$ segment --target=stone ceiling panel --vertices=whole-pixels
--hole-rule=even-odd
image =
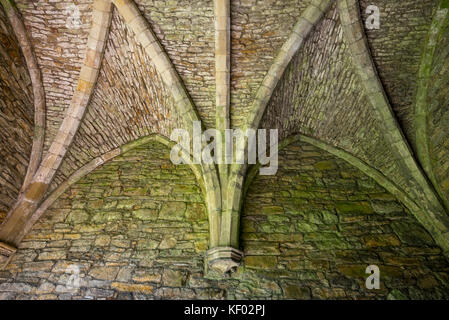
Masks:
[[[276,128],[280,129],[279,136],[281,140],[298,133],[306,134],[349,152],[373,167],[392,174],[397,184],[407,188],[410,182],[397,174],[398,170],[389,147],[382,137],[374,111],[365,96],[364,91],[359,82],[358,76],[353,71],[352,59],[344,40],[338,13],[335,6],[326,16],[302,48],[293,59],[275,91],[263,118],[261,127],[269,129]]]
[[[211,128],[215,128],[215,63],[214,50],[215,46],[214,29],[214,3],[210,0],[176,0],[170,1],[138,0],[136,2],[153,29],[182,79],[206,126]]]
[[[0,223],[7,212],[15,202],[24,179],[29,160],[32,143],[34,119],[33,92],[32,94],[31,82],[22,53],[8,19],[0,5]]]
[[[378,7],[380,11],[380,30],[366,30],[368,40],[372,55],[381,79],[397,117],[409,141],[415,147],[414,109],[417,90],[417,79],[424,46],[426,41],[434,10],[439,4],[439,0],[404,0],[400,1],[382,0],[360,0],[363,22],[367,19],[366,9],[370,4]]]
[[[150,58],[143,49],[135,40],[132,31],[126,27],[122,18],[115,12],[102,66],[96,88],[82,124],[75,138],[74,142],[55,179],[53,187],[65,180],[66,177],[94,158],[134,140],[152,133],[158,133],[169,138],[172,128],[179,127],[171,93],[165,86],[153,66]]]
[[[241,127],[246,119],[256,93],[279,50],[288,38],[300,16],[310,2],[309,0],[258,1],[254,0],[233,0],[231,4],[231,53],[231,127]]]
[[[47,108],[45,150],[47,150],[59,127],[72,98],[73,93],[76,86],[86,47],[87,39],[91,24],[92,0],[65,1],[17,0],[17,5],[22,15],[36,55],[38,63],[41,69],[46,97],[46,104]]]

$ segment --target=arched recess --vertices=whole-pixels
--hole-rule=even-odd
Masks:
[[[178,114],[184,122],[185,129],[191,130],[195,121],[202,121],[199,117],[198,112],[182,80],[164,48],[155,34],[151,26],[142,13],[134,0],[111,0],[124,19],[126,23],[133,32],[137,41],[145,50],[152,59],[155,68],[158,72],[166,85],[171,91],[174,99]],[[215,247],[218,243],[218,237],[220,224],[219,219],[221,211],[221,202],[220,183],[216,167],[214,165],[202,163],[201,167],[204,177],[207,201],[211,227],[210,228],[214,230],[211,234],[211,245]]]
[[[279,170],[274,176],[257,176],[247,190],[242,212],[241,244],[245,255],[245,274],[252,272],[271,278],[282,288],[282,292],[298,299],[317,298],[338,299],[353,298],[414,298],[447,295],[447,281],[440,278],[443,265],[447,266],[448,262],[430,235],[396,197],[360,170],[340,157],[300,139],[292,139],[279,153]],[[380,268],[382,282],[380,290],[367,290],[365,284],[366,277],[365,270],[371,264]],[[437,265],[427,264],[424,252],[438,254]],[[424,270],[436,273],[424,276]],[[428,276],[429,282],[428,288],[425,283]]]
[[[423,229],[390,194],[350,165],[328,153],[304,143],[308,150],[298,153],[298,145],[289,144],[288,155],[295,163],[281,161],[280,176],[259,177],[251,192],[253,208],[246,207],[243,216],[242,244],[246,259],[234,274],[218,281],[203,272],[202,260],[207,240],[207,218],[201,193],[189,168],[174,168],[167,156],[168,149],[154,140],[147,145],[140,145],[89,174],[75,184],[61,196],[24,239],[17,253],[0,278],[0,297],[11,299],[19,297],[65,299],[99,298],[120,299],[197,298],[220,299],[314,299],[337,298],[341,299],[429,298],[448,298],[446,269],[448,265],[441,256],[441,251]],[[336,200],[342,213],[322,212],[316,215],[312,204],[303,201],[320,190],[301,194],[288,179],[308,166],[312,174],[299,176],[299,181],[310,187],[319,187],[315,182],[325,179],[332,191],[321,198],[331,204]],[[381,290],[367,290],[364,285],[366,278],[365,269],[368,264],[377,264],[381,271]],[[284,202],[283,213],[266,199],[278,199],[295,190],[299,193],[294,195],[295,208]],[[80,277],[80,287],[70,287],[66,280],[77,271]],[[351,208],[337,196],[351,196]],[[167,208],[174,204],[188,202],[184,217],[184,206]],[[155,192],[146,193],[149,180]],[[348,192],[357,183],[359,193]],[[338,213],[345,222],[335,223]],[[279,183],[266,184],[274,178]],[[267,223],[276,227],[273,233]],[[338,170],[332,169],[333,164],[338,164]],[[374,205],[366,205],[370,198]],[[307,162],[311,158],[319,161]]]
[[[377,170],[351,154],[341,149],[337,148],[317,139],[301,134],[297,134],[283,140],[279,145],[279,151],[298,141],[314,146],[331,154],[347,162],[380,185],[404,205],[410,212],[426,229],[432,236],[436,242],[436,243],[440,245],[442,235],[436,232],[431,228],[426,228],[431,222],[425,210],[418,205],[411,197],[387,177]],[[252,166],[248,171],[248,172],[243,189],[243,196],[245,197],[249,187],[256,176],[257,176],[260,165],[258,164]],[[444,246],[441,246],[443,250],[443,254],[448,258],[448,252],[446,251]]]
[[[21,282],[20,277],[29,274],[34,267],[36,279],[29,294],[49,294],[48,286],[55,295],[69,294],[73,297],[99,297],[106,292],[120,299],[128,293],[134,293],[136,297],[153,294],[168,297],[169,293],[165,292],[184,285],[187,275],[198,276],[203,270],[203,255],[207,248],[209,237],[208,230],[209,226],[204,196],[194,174],[188,165],[175,166],[169,159],[170,145],[165,145],[166,139],[152,136],[122,147],[122,154],[101,165],[71,185],[51,206],[25,237],[3,274],[8,274],[8,282],[13,283]],[[67,280],[67,274],[76,272],[81,276],[79,287],[71,287]],[[0,295],[6,286],[0,276]],[[168,289],[156,290],[162,281]],[[48,277],[48,271],[53,275]]]
[[[135,140],[94,159],[71,175],[69,178],[45,198],[31,219],[27,223],[25,227],[17,237],[20,240],[31,230],[34,225],[54,202],[75,183],[102,165],[112,160],[117,157],[137,148],[152,142],[157,142],[169,148],[173,147],[176,144],[165,137],[158,134],[154,134]],[[192,159],[189,158],[184,160],[188,163],[198,182],[204,195],[206,194],[200,166],[193,163]],[[181,156],[186,157],[185,153],[181,153]]]
[[[395,115],[373,62],[371,53],[366,39],[358,1],[354,0],[340,0],[338,6],[344,33],[349,46],[354,67],[358,74],[366,95],[377,115],[381,128],[383,136],[389,144],[394,153],[395,161],[403,175],[412,178],[407,180],[407,184],[401,184],[403,189],[408,188],[408,184],[416,186],[407,191],[420,203],[421,210],[413,212],[418,219],[433,236],[441,247],[449,254],[448,232],[449,220],[445,209],[436,192],[417,161],[408,142],[405,137]]]

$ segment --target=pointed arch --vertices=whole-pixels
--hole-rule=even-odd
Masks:
[[[171,148],[175,143],[167,138],[158,134],[152,134],[133,141],[100,156],[95,158],[72,174],[65,182],[60,185],[51,193],[45,198],[31,218],[20,232],[19,236],[21,241],[26,234],[31,230],[34,225],[52,204],[71,186],[102,165],[121,155],[125,154],[129,151],[152,142],[158,142],[166,146]],[[201,168],[197,165],[195,165],[190,157],[187,158],[186,154],[182,153],[180,154],[189,165],[204,193],[204,182],[202,179]]]

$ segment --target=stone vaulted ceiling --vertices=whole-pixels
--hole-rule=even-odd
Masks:
[[[0,15],[0,221],[4,220],[0,230],[4,261],[8,260],[24,236],[52,203],[71,185],[102,164],[149,139],[171,146],[170,135],[174,128],[192,129],[193,121],[201,120],[204,128],[279,129],[280,140],[288,143],[293,136],[333,154],[361,170],[400,200],[432,236],[445,253],[449,253],[449,174],[448,85],[449,23],[447,1],[332,0],[197,0],[154,1],[150,0],[100,0],[52,1],[1,0]],[[244,185],[251,181],[246,165],[203,165],[191,165],[205,197],[209,221],[211,266],[226,272],[239,260],[239,223]],[[369,16],[365,9],[370,5],[378,6],[381,14],[380,29],[368,30],[364,23]]]

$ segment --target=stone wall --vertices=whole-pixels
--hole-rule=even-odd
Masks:
[[[183,81],[191,97],[197,108],[198,112],[206,127],[215,129],[215,92],[214,19],[214,3],[210,0],[178,0],[168,1],[146,0],[137,0],[138,7],[150,23],[157,37],[163,46]]]
[[[7,269],[0,273],[0,298],[5,299],[158,299],[179,298],[308,299],[343,298],[449,298],[448,277],[449,265],[432,239],[395,199],[374,182],[346,163],[312,146],[296,143],[280,152],[280,167],[276,176],[257,177],[249,188],[243,209],[241,243],[245,256],[243,265],[229,278],[218,280],[214,274],[203,275],[203,256],[207,248],[208,224],[203,197],[193,174],[188,167],[172,165],[168,157],[168,149],[159,143],[151,143],[133,150],[100,167],[73,186],[52,206],[25,239]],[[381,274],[381,290],[364,290],[365,269],[370,264],[379,265]],[[80,288],[75,288],[77,272]]]
[[[263,123],[264,128],[280,128],[284,137],[300,132],[311,135],[349,152],[390,177],[406,192],[414,191],[419,187],[411,183],[408,175],[402,174],[387,142],[382,136],[378,122],[355,73],[342,32],[337,10],[334,5],[293,60],[274,93]],[[67,177],[92,159],[125,143],[152,132],[167,136],[172,128],[180,126],[175,118],[171,96],[150,64],[152,60],[136,42],[132,34],[115,12],[102,69],[94,94],[79,131],[52,183],[50,190],[66,181]],[[46,148],[58,129],[71,98],[85,52],[88,31],[91,23],[92,0],[79,0],[73,8],[73,1],[37,1],[17,0],[18,6],[32,41],[42,73],[47,100]],[[175,0],[171,1],[137,0],[137,5],[153,29],[180,75],[207,128],[215,126],[215,106],[213,1]],[[232,0],[232,63],[231,122],[233,127],[240,126],[247,117],[255,94],[281,46],[285,42],[298,18],[309,4],[311,0]],[[393,106],[411,142],[413,138],[411,123],[416,83],[410,79],[415,79],[423,45],[437,0],[394,2],[386,0],[375,0],[381,11],[381,29],[367,32],[374,59]],[[437,168],[442,185],[447,186],[447,165],[444,161],[447,148],[445,136],[439,129],[435,134],[435,160],[444,164]],[[370,1],[363,0],[361,4],[362,13]],[[79,14],[79,21],[73,21],[74,11]]]
[[[275,177],[258,177],[248,191],[242,223],[242,244],[246,254],[246,268],[258,268],[263,275],[262,269],[272,268],[277,270],[271,273],[271,277],[283,279],[279,282],[284,294],[288,296],[287,283],[295,298],[407,298],[445,298],[449,296],[447,272],[449,265],[430,236],[400,203],[372,180],[345,162],[306,144],[294,143],[280,153],[280,169]],[[381,290],[365,290],[365,268],[372,264],[379,266],[381,274]]]
[[[24,59],[16,38],[2,6],[0,6],[0,224],[6,213],[14,203],[17,197],[25,176],[31,151],[34,119],[33,97],[31,83]]]

